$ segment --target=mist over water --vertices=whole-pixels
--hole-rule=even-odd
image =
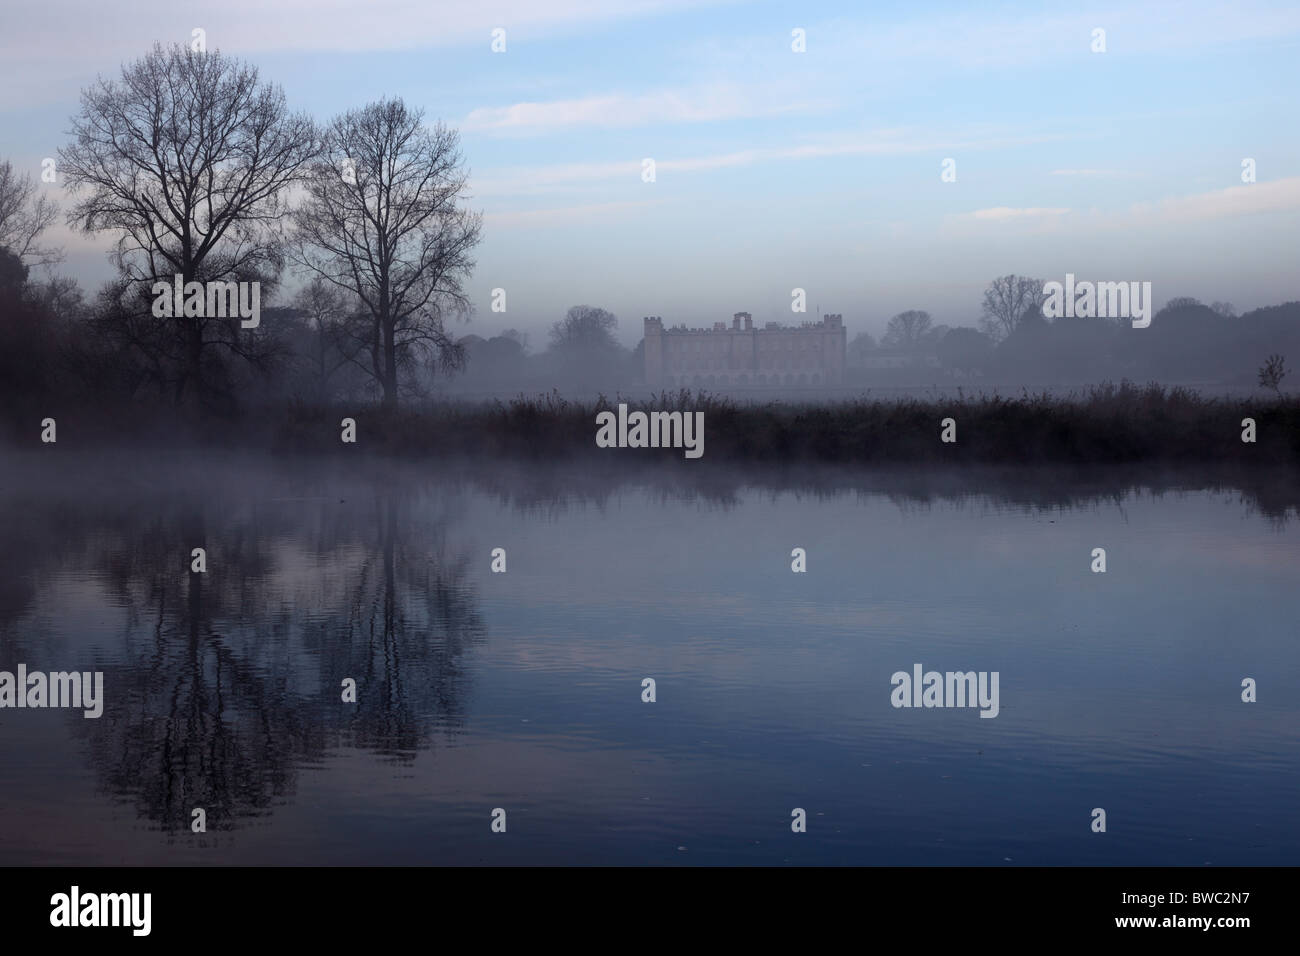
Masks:
[[[0,476],[0,669],[104,671],[103,718],[50,710],[0,710],[0,863],[309,863],[1286,864],[1300,852],[1300,834],[1287,826],[1300,796],[1300,649],[1287,623],[1297,619],[1297,487],[1291,475],[1264,475],[1246,489],[1199,471],[731,469],[683,464],[620,473],[504,461],[344,464],[183,453],[139,457],[9,456]],[[1001,713],[989,721],[972,709],[893,709],[890,675],[918,663],[937,671],[999,671]],[[1099,805],[1124,839],[1096,839],[1087,814]],[[511,840],[493,838],[492,808],[507,809]],[[1259,703],[1241,704],[1241,678],[1259,682]],[[808,810],[808,833],[790,833],[792,808]],[[1107,548],[1107,574],[1088,570],[1093,548]],[[790,572],[794,547],[806,549],[810,574]],[[208,833],[190,833],[192,808],[206,808]],[[191,548],[206,548],[207,572],[190,573]],[[507,549],[507,573],[491,573],[491,549]],[[357,680],[357,703],[340,701],[341,681]],[[656,679],[657,702],[641,702],[642,678]]]

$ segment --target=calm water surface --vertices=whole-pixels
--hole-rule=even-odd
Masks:
[[[332,465],[176,455],[105,459],[11,459],[0,472],[0,670],[102,670],[107,702],[98,721],[67,710],[0,710],[0,863],[361,864],[1300,864],[1300,544],[1291,489],[1216,487],[1186,472],[1151,483],[1038,472],[1011,477],[693,471],[680,461],[657,477],[542,466]],[[933,669],[1000,672],[1000,716],[982,720],[975,709],[893,709],[890,675],[918,663]],[[206,548],[208,572],[190,574],[191,548]],[[1108,833],[1090,832],[1092,808],[1107,809]],[[1258,680],[1258,703],[1240,701],[1242,678]],[[206,809],[208,833],[190,833],[192,808]],[[793,547],[807,549],[807,574],[790,572]],[[1108,573],[1090,573],[1093,548],[1106,548]],[[794,807],[807,809],[808,833],[790,832]],[[507,809],[507,834],[490,832],[495,807]],[[507,573],[491,573],[492,549],[506,549]],[[357,681],[358,703],[340,701],[343,679]],[[642,678],[657,681],[657,702],[641,702]]]

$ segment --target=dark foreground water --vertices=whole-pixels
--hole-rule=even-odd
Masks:
[[[1244,490],[1185,472],[1135,482],[1133,475],[717,472],[676,460],[655,474],[509,465],[330,466],[174,455],[101,460],[49,455],[7,460],[0,477],[0,669],[103,671],[105,704],[99,720],[66,710],[0,709],[0,863],[1174,864],[1300,864],[1300,550],[1292,476],[1262,477]],[[999,716],[988,720],[972,708],[894,709],[890,676],[919,663],[928,669],[999,672]],[[189,572],[193,547],[206,548],[207,573]],[[807,549],[807,573],[791,573],[794,547]],[[1258,703],[1241,701],[1245,677],[1258,681]],[[493,548],[505,548],[507,573],[491,573]],[[206,809],[208,833],[189,830],[196,807]],[[807,811],[807,833],[791,832],[793,809]],[[1106,548],[1107,573],[1090,571],[1096,547]],[[506,833],[491,832],[493,808],[506,810]],[[340,700],[345,678],[357,681],[357,703]],[[1096,807],[1107,811],[1107,832],[1091,832]],[[657,681],[655,703],[641,701],[645,677]]]

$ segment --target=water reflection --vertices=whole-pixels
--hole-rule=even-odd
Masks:
[[[246,835],[254,822],[283,827],[256,859],[294,863],[304,846],[290,830],[324,814],[352,820],[379,797],[340,769],[354,757],[412,779],[416,791],[385,807],[413,827],[372,841],[344,827],[332,839],[375,862],[405,861],[414,832],[439,833],[441,859],[477,862],[484,805],[528,806],[560,826],[510,846],[505,862],[677,862],[674,822],[691,829],[695,862],[779,862],[790,855],[744,835],[787,813],[791,786],[843,815],[833,843],[807,842],[803,862],[908,862],[941,817],[962,814],[931,789],[927,761],[954,761],[936,780],[969,774],[970,812],[990,820],[987,841],[950,832],[942,862],[984,862],[1031,820],[1043,862],[1113,862],[1057,833],[1061,786],[1091,802],[1087,774],[1105,762],[1122,799],[1196,791],[1189,756],[1239,762],[1253,778],[1253,820],[1296,796],[1296,733],[1280,730],[1291,712],[1209,707],[1199,694],[1246,669],[1269,676],[1296,672],[1297,653],[1273,632],[1294,608],[1279,581],[1300,556],[1289,534],[1300,492],[1294,474],[1126,470],[761,470],[541,466],[508,462],[333,465],[175,459],[8,464],[0,492],[0,665],[104,670],[107,701],[103,719],[61,718],[98,791],[122,802],[142,825],[181,839],[201,806],[210,831]],[[996,720],[944,726],[888,710],[888,673],[912,662],[1004,670],[1005,712]],[[59,795],[76,781],[67,768],[22,766],[39,747],[23,738],[37,716],[0,712],[0,793],[28,775],[29,803],[14,795],[0,809],[0,860],[41,863],[44,849],[20,844],[24,821],[40,811],[68,821],[87,809]],[[1149,843],[1129,843],[1137,863],[1179,862],[1169,807],[1153,802]],[[1074,574],[1072,548],[1085,555],[1098,540],[1113,542],[1123,571],[1102,582]],[[787,569],[791,545],[811,546],[813,575],[800,582]],[[659,674],[666,705],[639,706],[642,674]],[[309,769],[347,795],[303,797]],[[493,546],[509,547],[509,574],[488,572]],[[207,572],[190,573],[192,548],[206,549]],[[1173,581],[1191,590],[1179,607],[1166,596]],[[357,680],[357,703],[340,700],[344,678]],[[110,854],[109,839],[67,853]],[[1019,792],[1032,808],[989,802]],[[1284,854],[1298,842],[1291,832],[1268,851]],[[1162,674],[1152,691],[1141,668]]]
[[[335,747],[359,748],[401,763],[457,729],[470,676],[461,658],[484,637],[473,589],[465,583],[466,556],[452,552],[446,542],[447,516],[428,512],[406,489],[384,490],[354,504],[322,496],[244,502],[219,494],[201,500],[188,489],[171,494],[97,496],[89,502],[13,502],[3,555],[37,560],[8,570],[0,611],[5,621],[0,646],[7,661],[38,661],[52,654],[16,624],[52,572],[65,572],[88,601],[116,609],[119,623],[83,666],[103,672],[114,701],[103,719],[73,722],[105,790],[132,801],[138,814],[166,830],[189,830],[193,807],[205,808],[208,830],[231,829],[293,794],[297,766],[320,761]],[[192,548],[205,549],[207,572],[191,573]],[[357,703],[341,701],[344,677],[357,681]],[[85,635],[65,634],[74,646]]]

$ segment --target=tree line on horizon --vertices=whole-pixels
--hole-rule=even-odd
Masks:
[[[1284,355],[1300,353],[1300,301],[1262,308],[1239,315],[1230,303],[1217,301],[1208,306],[1191,297],[1173,297],[1156,312],[1149,328],[1133,328],[1128,318],[1045,318],[1041,280],[1008,274],[993,280],[985,291],[977,324],[953,327],[935,322],[926,310],[906,310],[890,318],[879,340],[864,330],[848,339],[846,385],[927,385],[966,380],[1039,385],[1084,385],[1123,380],[1230,386],[1260,385],[1277,391],[1287,374]],[[549,348],[536,355],[528,354],[527,337],[512,329],[488,340],[472,334],[459,340],[471,358],[467,371],[451,385],[472,392],[568,387],[589,393],[644,384],[644,339],[631,351],[620,345],[612,335],[618,319],[604,309],[577,305],[551,329]],[[869,367],[872,355],[901,359],[901,367]],[[600,323],[573,320],[575,316],[601,316]]]
[[[879,341],[864,331],[849,341],[848,366],[861,368],[875,351],[882,349],[915,357],[933,356],[945,374],[1029,383],[1087,384],[1127,379],[1187,384],[1245,385],[1254,382],[1276,391],[1286,374],[1284,354],[1300,351],[1300,300],[1261,308],[1240,315],[1230,302],[1216,301],[1208,305],[1186,295],[1169,299],[1154,315],[1147,328],[1133,328],[1129,318],[1065,317],[1050,319],[1044,315],[1044,281],[1013,274],[995,278],[984,292],[978,320],[974,325],[952,327],[934,322],[928,312],[909,309],[890,318]]]

